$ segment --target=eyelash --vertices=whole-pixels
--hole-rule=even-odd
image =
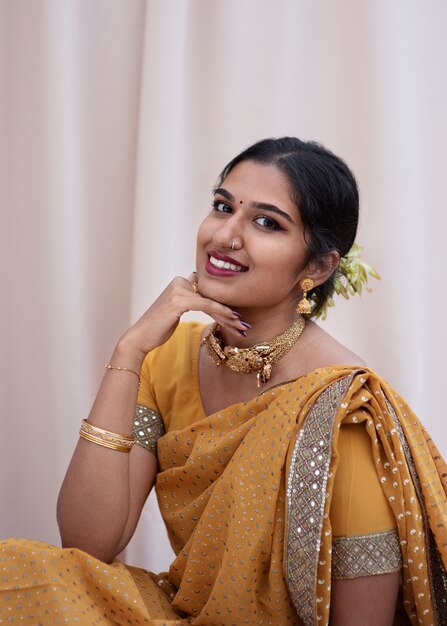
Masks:
[[[284,230],[275,220],[268,216],[261,215],[257,217],[255,221],[262,229],[275,231]],[[217,200],[212,203],[212,209],[217,212],[225,213],[229,213],[233,210],[229,205],[222,201]],[[266,220],[272,225],[266,226],[258,223],[256,220],[260,219]],[[230,210],[223,211],[219,209],[219,205],[222,205]]]

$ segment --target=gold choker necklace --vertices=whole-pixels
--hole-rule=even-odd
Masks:
[[[270,379],[272,368],[295,344],[305,327],[305,320],[301,315],[295,322],[280,335],[268,342],[260,343],[248,348],[241,348],[230,346],[222,346],[222,340],[220,336],[220,327],[216,322],[211,326],[209,332],[202,340],[202,345],[206,346],[210,359],[219,367],[222,363],[237,373],[247,373],[257,372],[257,386],[259,387]]]

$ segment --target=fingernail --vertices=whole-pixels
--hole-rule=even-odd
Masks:
[[[241,314],[233,310],[232,309],[232,313],[236,318],[240,318],[241,316]]]
[[[240,323],[246,327],[247,328],[251,329],[253,327],[248,323],[246,322],[241,320]]]
[[[239,330],[238,331],[242,336],[247,337],[247,332],[242,330],[237,329]]]

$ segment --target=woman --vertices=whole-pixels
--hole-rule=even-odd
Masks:
[[[176,278],[135,325],[118,342],[62,486],[57,510],[64,550],[29,542],[9,542],[2,545],[4,601],[0,617],[32,615],[31,623],[59,623],[176,625],[313,624],[384,626],[394,624],[447,624],[446,467],[427,435],[404,401],[357,357],[310,320],[325,312],[341,269],[359,267],[359,275],[349,283],[351,291],[365,267],[351,259],[358,218],[358,191],[350,169],[337,157],[317,144],[285,138],[261,141],[243,152],[224,168],[215,192],[212,209],[198,231],[196,272],[187,278]],[[168,574],[159,576],[112,561],[132,537],[145,500],[156,481],[159,503],[176,556]],[[204,311],[218,323],[208,328],[196,323],[178,324],[183,312]]]

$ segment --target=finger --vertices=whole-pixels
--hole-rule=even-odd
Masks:
[[[188,280],[192,285],[193,292],[198,295],[200,295],[197,279],[197,274],[198,273],[194,272],[188,277]]]
[[[211,317],[220,324],[241,331],[246,332],[250,330],[251,326],[241,319],[240,314],[234,311],[229,307],[218,302],[204,297],[198,290],[197,283],[191,283],[190,280],[198,275],[194,271],[188,278],[188,283],[184,277],[176,279],[177,292],[171,301],[171,310],[176,312],[176,316],[179,317],[188,311],[202,311]],[[183,289],[187,287],[186,293]],[[194,285],[192,289],[189,288]]]
[[[212,317],[218,323],[220,328],[224,328],[232,334],[235,338],[248,337],[250,336],[250,329],[240,324],[236,324],[232,321],[229,322],[228,319],[224,318],[221,319],[218,315]]]
[[[220,324],[230,327],[234,330],[247,332],[252,328],[248,323],[241,319],[239,315],[232,310],[231,308],[209,299],[202,298],[200,309]]]

